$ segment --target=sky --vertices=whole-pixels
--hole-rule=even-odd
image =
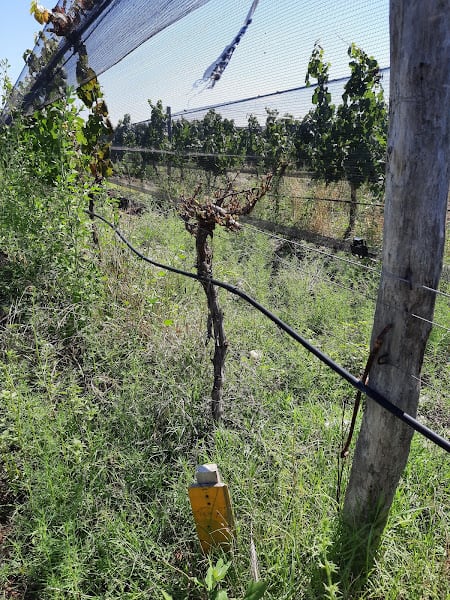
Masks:
[[[376,57],[382,67],[389,65],[388,0],[260,0],[251,24],[234,53],[230,63],[220,80],[213,89],[193,88],[195,83],[237,33],[245,19],[252,0],[212,0],[151,39],[113,68],[102,76],[101,81],[109,98],[108,102],[113,118],[130,112],[133,121],[149,118],[148,99],[159,100],[171,107],[173,113],[192,108],[284,90],[304,85],[308,62],[315,41],[320,41],[324,48],[326,60],[331,62],[330,77],[338,78],[349,74],[347,50],[352,41]],[[249,112],[261,114],[267,105],[279,107],[281,115],[287,112],[298,116],[310,108],[311,89],[302,93],[279,96],[270,100],[230,107],[228,115],[238,121],[247,118]]]
[[[156,35],[100,77],[113,122],[129,112],[134,122],[149,118],[148,98],[154,101],[159,99],[174,112],[304,86],[308,61],[315,41],[320,41],[325,51],[325,59],[331,62],[331,78],[343,77],[349,74],[347,48],[353,41],[378,60],[381,68],[389,65],[388,0],[260,0],[251,24],[236,50],[222,78],[212,90],[194,86],[205,70],[220,54],[238,32],[244,21],[252,0],[211,0],[203,6]],[[11,80],[16,80],[24,64],[22,58],[24,50],[33,46],[34,33],[41,28],[29,13],[30,0],[13,0],[2,13],[0,24],[0,58],[7,58],[11,66],[9,74]],[[265,107],[278,108],[280,112],[301,116],[310,106],[311,90],[304,90],[297,93],[283,94],[270,99],[230,107],[226,116],[244,122],[250,113],[265,114]],[[335,91],[338,103],[341,90],[338,85]]]
[[[11,80],[15,82],[25,64],[22,57],[25,50],[34,47],[34,35],[42,28],[29,13],[30,5],[30,0],[0,0],[0,6],[2,7],[0,23],[0,59],[7,59],[10,65],[8,73]]]

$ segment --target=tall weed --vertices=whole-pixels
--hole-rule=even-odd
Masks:
[[[0,126],[0,290],[1,304],[6,304],[27,290],[33,289],[50,297],[66,298],[74,303],[90,297],[95,280],[92,266],[92,253],[89,247],[87,216],[82,211],[87,205],[86,199],[87,189],[79,175],[85,162],[77,150],[77,138],[82,122],[71,99],[48,107],[30,117],[14,115],[11,122]]]

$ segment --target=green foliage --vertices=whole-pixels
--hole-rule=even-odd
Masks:
[[[3,302],[11,300],[27,286],[34,286],[47,291],[58,288],[61,295],[68,293],[73,300],[88,296],[95,290],[89,277],[94,276],[87,253],[87,217],[83,214],[84,190],[79,184],[78,172],[87,163],[77,149],[77,138],[84,124],[73,105],[73,98],[66,102],[60,101],[29,117],[22,118],[17,116],[10,125],[3,125],[0,130],[0,248],[4,257],[0,275],[0,295]]]
[[[262,580],[269,584],[263,598],[270,600],[317,600],[326,594],[367,600],[407,598],[412,600],[445,598],[446,535],[448,528],[447,456],[417,435],[413,438],[411,458],[399,489],[373,576],[358,593],[351,592],[354,583],[344,571],[348,553],[339,558],[331,550],[339,507],[336,501],[337,456],[342,442],[342,404],[346,405],[344,419],[350,417],[352,390],[248,305],[224,292],[221,297],[230,339],[225,396],[228,417],[221,427],[212,426],[208,406],[211,348],[204,345],[206,321],[202,304],[203,292],[198,283],[148,267],[130,255],[109,230],[101,230],[98,283],[106,292],[92,299],[88,314],[79,306],[43,297],[19,300],[7,311],[0,330],[0,485],[11,490],[1,509],[7,521],[0,572],[0,588],[48,600],[113,598],[143,600],[162,598],[162,589],[175,600],[206,600],[215,590],[240,600],[264,584],[250,584],[250,544],[253,539]],[[332,260],[302,244],[302,255],[275,253],[266,236],[248,227],[233,236],[219,228],[214,239],[216,277],[239,285],[357,375],[366,359],[377,277],[343,261]],[[236,518],[236,542],[227,574],[210,593],[205,586],[205,575],[221,556],[212,556],[210,565],[201,552],[186,492],[197,464],[217,462],[230,490]],[[142,216],[119,216],[121,228],[135,245],[157,260],[190,269],[196,263],[193,239],[179,226],[179,218],[149,211]],[[423,390],[428,397],[425,415],[444,436],[448,407],[439,392],[440,373],[445,373],[445,339],[438,339],[431,368],[423,378],[435,384]],[[436,320],[449,319],[445,302],[438,309]]]
[[[387,110],[380,81],[381,77],[377,61],[368,55],[353,43],[348,51],[350,62],[351,75],[345,86],[342,97],[343,103],[337,108],[336,121],[337,138],[341,153],[337,175],[343,177],[357,188],[365,182],[375,184],[382,182],[384,178],[386,146],[387,142]]]
[[[238,168],[243,161],[242,152],[240,142],[239,133],[233,121],[225,118],[211,109],[207,113],[202,120],[196,123],[200,152],[205,154],[205,156],[199,156],[197,160],[198,164],[210,175],[215,176],[225,174],[228,169],[234,168]]]
[[[208,111],[202,120],[189,121],[181,119],[172,123],[172,131],[171,140],[168,139],[168,115],[164,112],[160,99],[155,105],[149,100],[152,111],[150,120],[146,123],[131,125],[128,114],[120,121],[115,133],[114,144],[129,146],[135,145],[164,151],[169,150],[175,154],[170,159],[171,164],[183,169],[189,160],[186,154],[190,153],[195,156],[191,158],[207,173],[208,180],[219,175],[225,174],[228,170],[241,167],[246,150],[240,130],[235,126],[234,121],[224,118],[213,110]],[[167,159],[163,154],[146,153],[155,168],[157,163]],[[247,148],[247,153],[255,150]]]
[[[9,65],[7,59],[0,59],[0,94],[1,92],[0,101],[1,105],[4,109],[8,98],[12,90],[12,83],[8,76],[8,69]]]
[[[339,506],[335,499],[338,455],[350,389],[252,308],[231,296],[221,296],[232,342],[227,370],[227,418],[223,426],[212,427],[206,406],[210,349],[204,345],[205,322],[198,283],[154,270],[131,257],[110,231],[101,231],[101,251],[93,258],[83,209],[92,187],[79,176],[87,161],[78,150],[87,138],[72,102],[58,103],[29,119],[18,119],[0,131],[0,281],[2,286],[0,340],[0,470],[2,554],[0,585],[5,594],[55,600],[69,598],[143,600],[162,597],[166,600],[242,599],[309,600],[339,598],[441,600],[446,593],[448,511],[447,456],[415,435],[410,460],[399,488],[373,576],[357,589],[345,569],[350,555],[361,550],[353,543],[340,558],[331,552]],[[246,228],[232,237],[219,230],[215,236],[216,277],[238,284],[356,374],[366,360],[376,278],[345,262],[322,257],[304,243],[298,253],[272,246],[265,235]],[[186,492],[197,463],[217,462],[230,487],[237,518],[237,537],[231,565],[222,559],[208,565],[199,549]],[[155,259],[189,269],[196,263],[193,245],[176,218],[149,211],[143,218],[114,215],[130,238]],[[425,373],[422,411],[444,435],[447,406],[438,391],[445,375],[446,336],[439,336],[430,345],[431,372]],[[297,148],[304,150],[305,131],[287,119],[271,115],[271,135],[298,135]],[[249,548],[254,539],[260,568],[266,582],[249,582]],[[197,126],[185,123],[179,129],[180,148],[195,148]],[[254,121],[248,123],[252,147],[260,149],[265,136]],[[448,305],[437,307],[436,320],[448,319]],[[314,66],[326,87],[326,71]],[[105,117],[101,101],[94,110]]]
[[[227,572],[231,565],[232,562],[224,563],[223,559],[219,559],[215,566],[210,565],[206,574],[205,581],[205,586],[208,592],[215,592],[212,598],[217,598],[217,591],[216,589],[218,585],[225,577]]]
[[[64,96],[67,90],[67,76],[62,64],[62,57],[54,64],[53,77],[45,79],[45,83],[41,81],[38,83],[41,72],[50,62],[54,60],[58,49],[58,40],[54,37],[47,34],[47,30],[42,30],[35,37],[36,46],[34,50],[28,49],[24,52],[23,57],[28,70],[25,76],[13,89],[11,95],[11,106],[20,107],[20,110],[27,114],[39,107],[50,103]]]
[[[275,173],[288,166],[295,166],[312,171],[315,177],[327,183],[345,180],[351,187],[351,228],[354,224],[356,209],[356,192],[362,185],[368,185],[373,195],[381,197],[383,189],[387,133],[387,109],[384,101],[378,62],[354,44],[349,48],[350,77],[345,86],[341,104],[337,107],[333,104],[329,87],[330,63],[326,62],[323,48],[316,42],[309,60],[306,77],[307,86],[315,85],[312,99],[313,107],[301,121],[287,114],[281,116],[276,109],[266,109],[266,121],[261,124],[254,115],[249,115],[246,127],[237,127],[234,122],[211,109],[200,119],[189,121],[183,118],[172,123],[172,135],[169,141],[169,124],[160,99],[155,105],[150,100],[151,118],[147,123],[131,124],[128,114],[119,123],[114,142],[119,145],[149,147],[174,153],[166,158],[166,163],[180,168],[184,177],[186,167],[194,162],[205,171],[209,184],[213,177],[240,170],[244,164]],[[154,167],[164,158],[163,154],[149,155]],[[280,198],[276,199],[275,213],[278,217]],[[279,186],[275,181],[275,192]]]
[[[115,145],[121,146],[125,146],[129,148],[136,146],[136,138],[133,127],[131,123],[131,117],[129,114],[125,114],[123,118],[118,123],[114,131],[114,136],[113,140]]]
[[[324,52],[322,47],[316,42],[308,66],[306,81],[307,86],[311,86],[311,79],[317,80],[312,98],[314,109],[305,117],[304,122],[310,144],[308,153],[311,168],[317,177],[329,182],[337,178],[335,163],[337,150],[335,124],[335,107],[331,102],[331,95],[328,90],[329,73],[330,63],[324,62]]]
[[[145,142],[144,146],[158,150],[167,149],[168,145],[167,134],[168,116],[163,107],[162,101],[158,100],[154,105],[150,99],[148,102],[151,109],[151,114],[146,133]]]
[[[281,166],[289,162],[292,151],[293,138],[292,134],[293,117],[287,115],[282,118],[278,118],[278,110],[266,109],[267,116],[263,135],[264,143],[264,165],[266,170],[274,173],[279,170]]]
[[[171,164],[175,167],[179,167],[182,177],[184,177],[184,170],[189,161],[187,153],[199,150],[198,149],[197,141],[195,138],[195,129],[188,120],[182,118],[173,122],[172,123],[172,132],[171,149],[174,154],[171,157]]]
[[[197,588],[206,590],[208,600],[229,600],[226,590],[221,589],[221,584],[225,578],[228,571],[232,564],[231,562],[225,563],[221,557],[215,565],[210,564],[206,574],[205,578],[202,582],[196,578],[190,578]],[[266,583],[258,581],[259,582],[250,582],[244,595],[242,600],[258,600],[263,597],[268,586]],[[173,600],[173,598],[162,589],[163,600]]]
[[[113,134],[113,129],[109,118],[107,105],[104,100],[100,85],[95,72],[89,67],[86,46],[80,42],[76,46],[78,56],[76,72],[78,85],[77,92],[78,97],[89,110],[88,118],[79,137],[82,151],[90,160],[89,168],[97,184],[113,173],[112,163],[110,159],[110,147]]]
[[[263,597],[268,587],[268,584],[264,582],[259,581],[257,582],[252,582],[249,584],[244,596],[243,600],[258,600]]]
[[[135,127],[136,142],[138,146],[153,149],[160,152],[145,153],[144,158],[145,162],[149,161],[156,173],[158,164],[166,158],[160,153],[162,151],[170,149],[170,143],[168,139],[168,116],[162,105],[162,101],[158,100],[154,105],[150,99],[148,102],[151,109],[150,121],[146,124],[142,124]]]
[[[322,47],[316,43],[308,67],[306,81],[309,86],[311,78],[315,78],[317,83],[312,99],[315,107],[304,120],[309,133],[309,138],[313,141],[310,153],[311,167],[316,177],[324,179],[326,183],[334,181],[345,180],[349,183],[351,194],[350,201],[349,222],[343,238],[348,238],[355,225],[357,208],[356,191],[364,184],[370,184],[374,190],[381,194],[384,186],[385,157],[387,141],[387,112],[380,83],[381,77],[377,61],[354,44],[349,49],[351,75],[344,88],[341,105],[336,109],[331,102],[331,96],[328,90],[328,73],[330,65],[324,61],[324,53]]]
[[[65,56],[58,57],[58,65],[52,65],[52,77],[45,76],[45,71],[60,46],[57,38],[66,37],[77,56],[76,71],[77,88],[76,95],[90,112],[79,138],[83,152],[91,157],[89,167],[96,183],[100,182],[103,178],[112,175],[112,164],[110,160],[110,142],[112,138],[113,129],[108,116],[108,111],[96,73],[89,65],[88,53],[85,45],[76,33],[81,17],[93,7],[93,0],[74,1],[67,7],[65,2],[60,3],[50,10],[42,7],[33,0],[31,4],[30,12],[40,24],[49,23],[53,27],[46,29],[38,35],[40,53],[38,57],[33,51],[27,50],[23,57],[28,67],[27,75],[14,91],[17,98],[17,103],[23,112],[30,111],[33,106],[37,111],[54,100],[67,97],[69,93],[63,61]]]
[[[163,107],[161,100],[158,100],[155,105],[150,99],[148,102],[151,110],[150,119],[146,122],[135,124],[131,124],[131,118],[129,114],[125,114],[123,119],[119,120],[114,132],[114,145],[130,148],[136,147],[141,148],[152,149],[160,152],[145,152],[138,157],[130,160],[129,153],[122,159],[128,163],[125,168],[126,174],[134,176],[141,177],[147,169],[145,167],[151,164],[154,172],[157,172],[157,164],[165,160],[165,156],[161,154],[162,151],[169,150],[171,145],[168,138],[168,116]],[[120,172],[122,165],[118,164],[117,170]],[[134,164],[130,170],[130,162]]]
[[[263,134],[263,128],[256,116],[251,114],[248,118],[247,125],[241,132],[240,139],[241,148],[244,150],[247,161],[258,166],[264,155],[264,148],[265,146]]]
[[[315,107],[306,118],[312,142],[311,165],[317,177],[322,178],[327,182],[345,179],[355,188],[359,188],[363,183],[382,184],[384,177],[384,166],[387,132],[387,112],[380,83],[381,78],[377,61],[354,44],[349,49],[351,75],[344,88],[341,105],[336,109],[331,102],[331,95],[328,90],[329,72],[330,63],[325,62],[323,48],[316,43],[308,67],[306,79],[307,85],[311,85],[311,77],[317,80],[312,99]]]
[[[135,177],[136,178],[141,178],[143,174],[143,161],[142,154],[138,152],[125,152],[120,163],[116,169],[119,174],[125,174],[129,178]]]

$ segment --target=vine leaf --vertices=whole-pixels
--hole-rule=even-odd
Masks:
[[[91,108],[96,100],[99,96],[100,87],[97,79],[94,73],[94,77],[89,81],[81,86],[77,88],[77,95],[84,103],[88,108]],[[92,72],[94,70],[90,69]]]
[[[36,21],[42,25],[49,22],[50,15],[50,11],[39,4],[38,4],[37,0],[32,0],[30,8],[30,12],[34,17]]]

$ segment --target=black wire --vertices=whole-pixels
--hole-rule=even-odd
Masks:
[[[224,289],[238,296],[246,301],[272,321],[282,330],[354,387],[369,397],[386,410],[441,448],[450,453],[450,442],[418,421],[413,417],[392,403],[380,393],[368,386],[334,361],[320,350],[314,346],[278,317],[250,296],[235,286],[212,278],[208,278],[151,260],[134,247],[121,232],[118,228],[102,216],[86,209],[85,213],[100,220],[110,227],[132,252],[141,259],[154,266],[186,277],[211,284]]]

